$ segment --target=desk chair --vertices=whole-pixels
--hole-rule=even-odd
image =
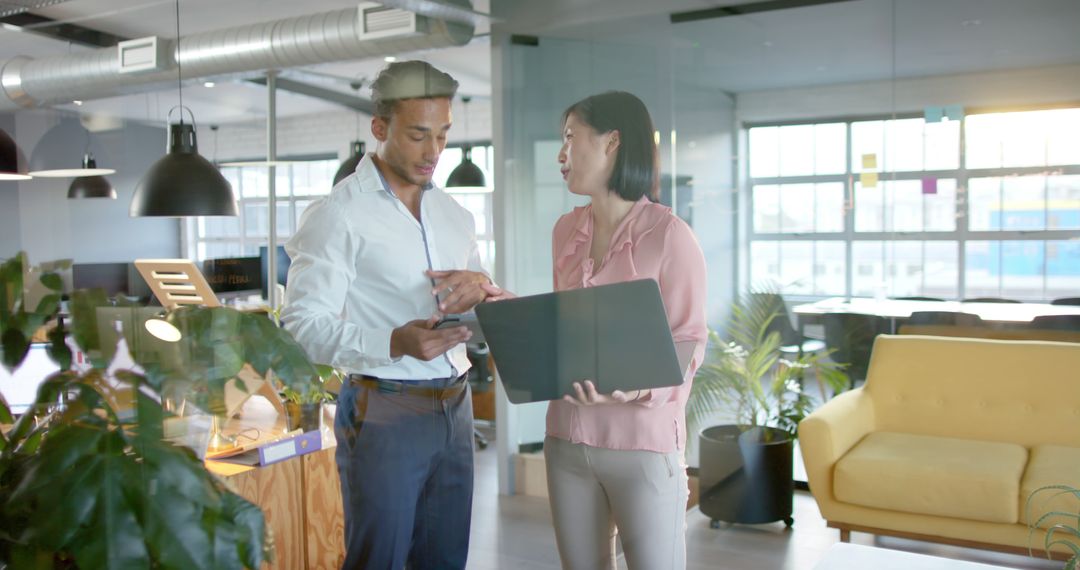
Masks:
[[[771,321],[768,327],[768,333],[775,332],[780,335],[781,343],[780,351],[785,354],[802,354],[820,351],[826,349],[826,343],[820,340],[804,337],[793,327],[784,301],[781,295],[773,293],[751,293],[751,299],[754,304],[760,304],[770,311],[775,313],[776,317]]]
[[[833,350],[832,360],[847,365],[846,372],[850,379],[850,388],[854,388],[857,381],[866,379],[874,341],[879,334],[889,334],[890,322],[882,316],[851,313],[826,313],[823,317],[826,345]]]
[[[972,327],[984,326],[984,321],[977,315],[965,313],[946,311],[919,311],[912,314],[905,324],[912,325],[948,325]]]
[[[1073,331],[1080,332],[1080,315],[1043,315],[1035,318],[1029,327],[1040,330],[1050,330]]]

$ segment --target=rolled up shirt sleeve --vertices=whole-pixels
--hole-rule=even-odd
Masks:
[[[707,270],[703,253],[697,240],[689,226],[679,221],[668,226],[659,279],[660,290],[675,343],[690,342],[696,343],[691,362],[688,367],[681,385],[672,387],[649,390],[633,403],[649,407],[659,406],[674,399],[684,391],[689,391],[693,377],[703,361],[708,337],[706,308],[707,302]]]
[[[348,293],[356,276],[357,239],[343,215],[326,200],[310,206],[303,215],[297,232],[285,246],[291,260],[285,302],[281,317],[283,325],[305,349],[313,361],[348,371],[356,371],[391,364],[397,360],[390,357],[391,328],[363,328],[342,318]]]

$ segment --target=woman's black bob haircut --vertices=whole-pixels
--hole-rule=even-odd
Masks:
[[[573,115],[600,134],[618,131],[620,143],[611,177],[608,182],[608,188],[625,200],[636,201],[645,195],[654,201],[658,200],[659,176],[659,165],[653,122],[643,102],[633,94],[620,91],[609,91],[582,99],[569,107],[563,114],[562,121],[564,125],[569,116]]]

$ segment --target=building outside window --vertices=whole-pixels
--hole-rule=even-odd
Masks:
[[[749,126],[750,225],[748,230],[751,284],[776,283],[787,296],[925,296],[951,298],[992,297],[1038,300],[1074,295],[1080,288],[1080,138],[1080,108],[973,114],[959,120],[927,123],[922,117]],[[876,184],[863,186],[864,173],[878,175]]]

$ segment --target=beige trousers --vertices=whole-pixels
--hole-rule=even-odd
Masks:
[[[685,531],[688,481],[681,453],[662,453],[604,449],[547,437],[544,445],[549,495],[558,549],[565,570],[607,570],[616,568],[616,535],[620,538],[629,570],[684,570],[686,565]]]

